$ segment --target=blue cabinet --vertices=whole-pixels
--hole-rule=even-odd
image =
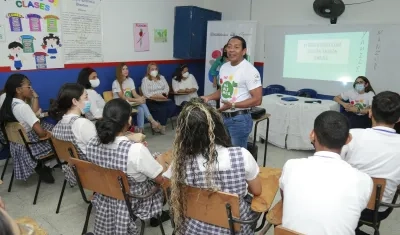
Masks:
[[[221,20],[222,14],[219,12],[214,11],[193,6],[181,6],[175,8],[174,36],[173,53],[173,57],[181,59],[204,59],[206,56],[207,22],[210,21]]]

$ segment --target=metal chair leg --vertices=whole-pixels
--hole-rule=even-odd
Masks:
[[[9,185],[8,192],[11,192],[11,190],[14,178],[14,171],[13,169],[12,174]]]
[[[3,180],[6,170],[10,157],[10,153],[9,153],[4,166],[3,167],[3,171],[0,179]]]
[[[60,213],[59,212],[59,211],[63,197],[63,196],[65,189],[67,181],[65,178],[64,180],[61,192],[59,199],[58,206],[57,204],[56,214]]]
[[[88,224],[92,208],[92,203],[90,203],[87,210],[87,213],[83,229],[82,234],[83,235],[87,233]]]
[[[160,224],[159,225],[161,232],[162,235],[165,235],[165,232],[163,227],[163,223],[161,218],[161,214],[159,217],[158,215],[158,219]]]
[[[261,225],[255,229],[255,232],[258,232],[259,231],[264,227],[266,219],[267,212],[265,212],[263,216]]]
[[[145,225],[145,221],[144,220],[140,220],[141,222],[140,235],[144,235]]]
[[[41,183],[41,177],[39,176],[37,187],[34,198],[33,205],[36,205],[37,199],[37,198],[39,191]]]

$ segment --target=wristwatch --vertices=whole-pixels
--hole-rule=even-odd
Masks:
[[[231,110],[235,110],[235,103],[232,103]]]

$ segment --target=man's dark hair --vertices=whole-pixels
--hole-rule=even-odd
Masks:
[[[383,123],[389,125],[394,125],[399,120],[400,116],[400,95],[394,92],[388,91],[384,91],[375,96],[374,97],[372,103],[372,115],[376,122],[379,123]]]
[[[348,119],[342,114],[338,112],[334,111],[325,111],[318,116],[315,120],[314,125],[314,131],[317,139],[320,145],[324,146],[330,149],[341,149],[345,145],[347,140],[349,136],[349,128],[350,130]]]

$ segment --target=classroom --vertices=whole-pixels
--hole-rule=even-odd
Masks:
[[[131,0],[4,0],[0,5],[0,235],[35,234],[45,235],[106,234],[220,234],[332,235],[400,234],[400,166],[400,79],[397,79],[400,27],[397,11],[400,7],[399,0]]]

